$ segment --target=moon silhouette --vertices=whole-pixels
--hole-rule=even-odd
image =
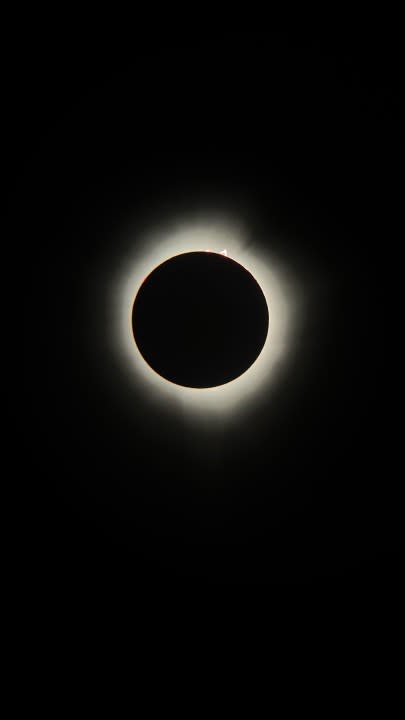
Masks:
[[[251,274],[237,262],[219,253],[202,251],[185,253],[171,258],[154,269],[144,280],[135,298],[132,311],[132,326],[135,342],[146,363],[157,373],[168,381],[183,386],[195,388],[206,388],[219,386],[230,382],[240,376],[255,362],[265,343],[269,325],[268,307],[262,290]]]

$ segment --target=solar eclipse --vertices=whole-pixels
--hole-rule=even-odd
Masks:
[[[108,309],[109,347],[118,364],[118,371],[127,388],[127,398],[143,402],[186,413],[188,418],[203,420],[215,417],[232,424],[234,408],[238,410],[238,422],[242,419],[246,410],[268,399],[268,392],[286,367],[285,361],[294,356],[295,347],[294,336],[303,306],[302,288],[290,269],[286,269],[279,256],[280,241],[274,238],[274,252],[269,251],[261,240],[259,230],[236,214],[211,212],[207,210],[197,214],[161,216],[158,222],[139,223],[135,221],[123,228],[117,240],[121,248],[119,260],[109,267],[110,293],[106,298]],[[236,340],[237,358],[233,357],[227,368],[217,366],[217,374],[208,371],[209,363],[204,365],[196,352],[199,369],[185,371],[185,357],[179,362],[182,338],[176,348],[166,334],[161,336],[162,346],[148,355],[147,346],[150,341],[141,337],[143,330],[134,328],[136,301],[141,299],[141,288],[146,291],[147,279],[158,278],[157,269],[165,267],[168,260],[177,266],[180,261],[188,264],[193,255],[211,257],[223,270],[216,270],[225,286],[230,279],[223,269],[234,267],[239,271],[234,275],[245,278],[245,289],[250,284],[258,296],[243,307],[242,295],[231,293],[225,303],[227,319],[233,326],[239,312],[250,312],[251,327]],[[212,338],[221,324],[219,316],[221,302],[210,300],[211,284],[201,282],[201,297],[196,303],[200,308],[200,318],[205,315],[205,338],[210,335],[208,317],[211,321]],[[151,289],[149,311],[144,313],[145,326],[158,344],[158,326],[162,326],[159,310],[164,313],[164,301],[151,302]],[[202,348],[204,335],[189,315],[188,332]],[[215,365],[214,357],[220,357],[214,341],[203,347],[203,354]],[[186,280],[187,273],[173,270],[173,274]],[[176,368],[169,364],[176,358]]]

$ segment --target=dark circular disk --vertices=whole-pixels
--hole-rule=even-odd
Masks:
[[[237,262],[221,254],[203,251],[186,253],[173,257],[155,268],[142,284],[135,298],[132,314],[132,324],[135,341],[140,352],[151,368],[164,378],[179,385],[197,388],[215,387],[230,382],[245,372],[254,362],[260,353],[266,340],[269,322],[268,308],[262,290],[251,274]]]

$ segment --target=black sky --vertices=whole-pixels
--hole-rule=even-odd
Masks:
[[[17,532],[23,555],[22,566],[42,587],[67,581],[76,586],[118,582],[137,593],[149,588],[176,588],[184,584],[260,586],[278,583],[340,584],[395,580],[400,572],[401,523],[399,479],[393,456],[397,424],[392,406],[392,343],[389,325],[390,274],[398,251],[398,228],[393,222],[398,201],[399,52],[394,38],[356,35],[306,39],[285,35],[214,35],[195,40],[146,38],[125,51],[57,43],[26,44],[7,58],[5,87],[7,131],[4,137],[9,216],[4,283],[12,335],[6,351],[12,366],[6,375],[7,423],[16,433],[11,474],[24,512]],[[104,309],[96,307],[89,323],[89,291],[97,283],[109,282],[105,259],[126,217],[148,218],[203,205],[242,208],[260,230],[260,242],[266,250],[266,238],[277,237],[277,252],[318,301],[300,327],[297,348],[273,394],[230,432],[225,425],[202,437],[186,417],[158,411],[139,396],[129,397],[122,371],[106,369],[106,349],[100,340]]]

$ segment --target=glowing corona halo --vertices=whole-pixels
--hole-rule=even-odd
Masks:
[[[110,338],[119,362],[127,374],[129,382],[137,392],[156,402],[171,403],[196,416],[211,414],[230,418],[234,411],[242,412],[252,402],[264,397],[277,376],[282,360],[291,346],[292,331],[297,315],[296,288],[286,272],[281,269],[279,261],[268,252],[253,243],[237,222],[223,218],[205,217],[164,224],[135,238],[115,274],[113,286],[111,329]],[[245,373],[227,384],[210,388],[193,388],[176,385],[157,374],[145,361],[135,343],[132,327],[132,309],[139,287],[152,270],[169,258],[184,253],[203,250],[211,252],[226,253],[249,271],[261,287],[268,307],[270,322],[266,341],[257,359]]]

